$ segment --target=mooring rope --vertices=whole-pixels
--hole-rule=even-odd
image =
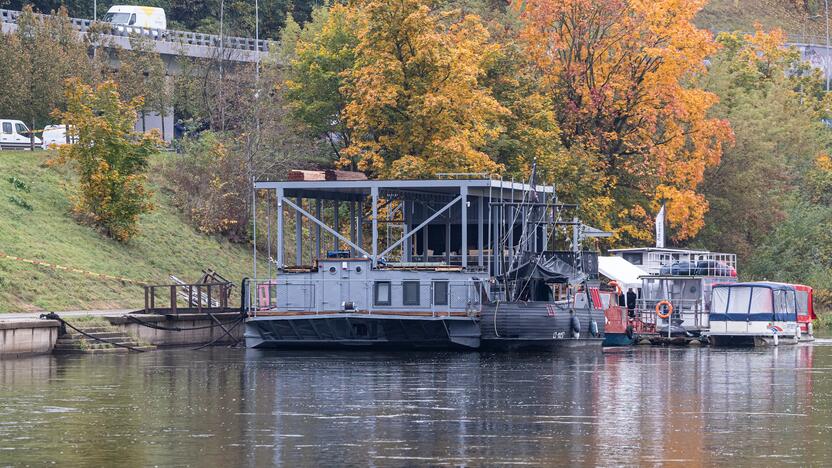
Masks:
[[[41,314],[39,318],[44,319],[55,320],[60,322],[64,325],[74,330],[84,336],[97,341],[115,346],[125,348],[137,352],[145,352],[146,350],[139,349],[131,346],[119,343],[108,341],[104,339],[96,337],[85,332],[77,328],[68,322],[63,319],[54,312],[51,312],[47,314]]]
[[[236,341],[234,346],[238,345],[240,341],[235,338],[231,333],[239,324],[244,322],[245,317],[241,317],[235,321],[232,327],[229,328],[224,334],[220,335],[211,341],[192,349],[193,350],[200,350],[207,347],[212,345],[227,335]]]
[[[177,331],[175,332],[197,330],[219,327],[219,324],[213,323],[210,325],[184,328],[176,327],[167,327],[143,320],[133,315],[126,314],[122,316],[122,317],[133,321],[138,324],[149,328],[166,331]],[[235,319],[225,322],[220,322],[224,325],[233,324],[240,319]]]

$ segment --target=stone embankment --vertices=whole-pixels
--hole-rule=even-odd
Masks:
[[[10,319],[0,315],[0,359],[57,353],[102,352],[125,352],[130,350],[111,343],[122,343],[143,351],[159,347],[179,347],[204,345],[210,343],[216,345],[229,344],[242,339],[244,325],[238,324],[240,316],[237,312],[214,313],[214,317],[223,325],[221,326],[207,314],[156,315],[150,314],[128,314],[122,313],[108,314],[105,310],[90,314],[97,318],[97,323],[85,327],[81,322],[74,322],[71,316],[79,316],[78,312],[61,316],[77,327],[93,336],[100,336],[102,340],[86,337],[70,329],[67,334],[61,335],[61,322],[57,320],[38,319],[39,314],[13,314]],[[228,329],[234,339],[227,335],[223,328]],[[106,351],[115,348],[125,351]],[[106,342],[111,342],[109,347]]]

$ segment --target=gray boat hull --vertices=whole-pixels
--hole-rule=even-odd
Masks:
[[[467,317],[420,317],[380,316],[361,314],[327,314],[272,317],[255,317],[247,319],[245,329],[245,340],[247,348],[332,348],[353,349],[357,348],[418,349],[478,349],[480,345],[480,333],[477,321]]]
[[[516,302],[506,303],[500,302],[483,305],[480,323],[481,335],[481,348],[496,350],[551,350],[573,348],[600,348],[603,342],[604,328],[604,311],[582,308],[573,309],[561,304],[544,302]],[[573,333],[573,316],[577,318],[579,332]]]

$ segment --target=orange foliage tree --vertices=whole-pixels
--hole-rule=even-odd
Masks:
[[[427,177],[439,172],[496,172],[502,168],[484,152],[485,146],[500,133],[499,116],[508,112],[482,83],[486,64],[498,46],[488,40],[488,32],[476,16],[431,11],[424,0],[371,0],[357,6],[360,10],[355,65],[347,74],[344,89],[349,100],[344,114],[353,136],[350,146],[342,152],[342,165],[357,163],[359,168],[383,177],[404,178]]]
[[[719,162],[724,146],[732,141],[732,132],[727,121],[709,118],[708,111],[717,101],[715,95],[690,85],[694,78],[705,71],[707,57],[718,49],[709,32],[697,28],[691,21],[704,4],[703,0],[516,0],[514,4],[523,21],[521,39],[527,52],[541,72],[544,87],[551,97],[560,131],[561,144],[570,153],[577,156],[563,164],[564,170],[575,172],[568,165],[584,165],[594,183],[590,196],[597,211],[589,213],[593,221],[606,228],[617,227],[620,237],[635,240],[651,240],[653,224],[652,216],[663,202],[667,204],[667,218],[674,240],[689,239],[702,228],[708,203],[697,190],[706,168]]]

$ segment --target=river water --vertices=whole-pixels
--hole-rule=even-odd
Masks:
[[[688,464],[832,464],[832,341],[815,344],[751,350],[732,349],[635,347],[603,352],[556,354],[263,352],[251,350],[168,350],[142,354],[38,358],[0,361],[0,465],[193,466],[255,466],[548,465],[572,463],[599,465],[683,463]]]

